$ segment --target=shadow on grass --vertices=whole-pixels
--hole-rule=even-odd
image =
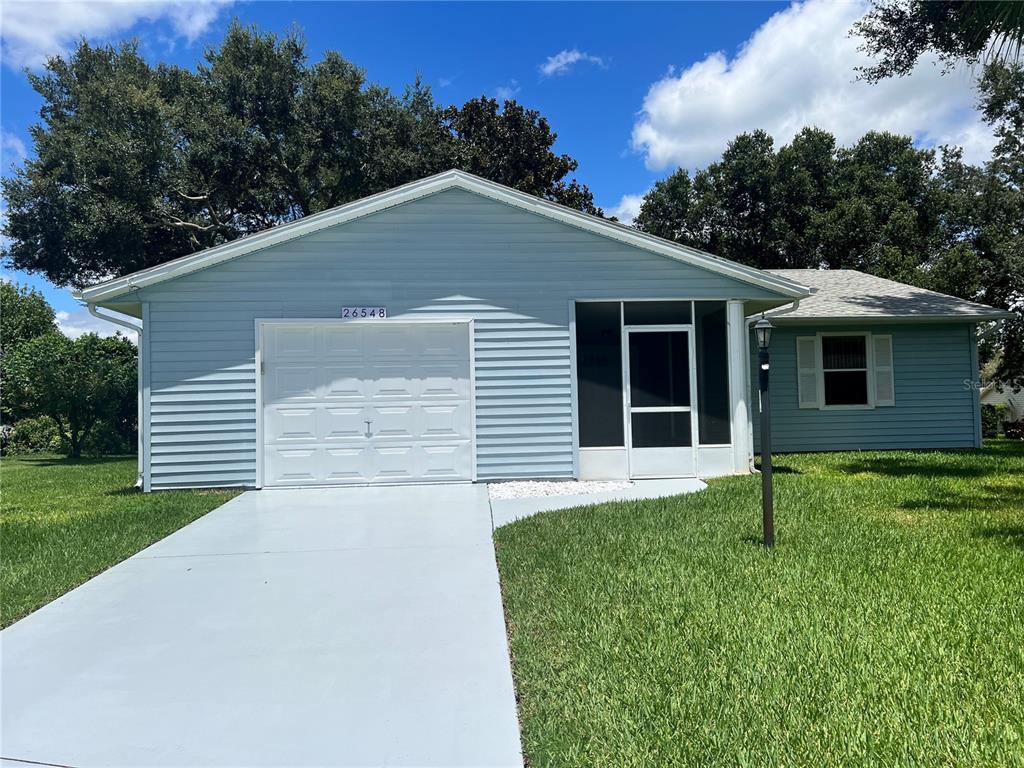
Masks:
[[[141,494],[142,490],[137,486],[127,486],[124,487],[113,489],[106,491],[104,495],[109,496],[132,496]]]
[[[799,475],[804,473],[800,470],[792,466],[785,464],[779,464],[773,463],[772,470],[774,474],[794,474]],[[760,460],[755,463],[755,468],[760,472],[761,466]]]
[[[1024,525],[1001,525],[975,529],[972,533],[974,537],[996,540],[1007,545],[1015,548],[1024,549]]]
[[[53,456],[13,455],[6,458],[24,463],[42,467],[57,466],[90,466],[121,462],[127,459],[134,459],[135,455],[124,455],[93,457],[83,457],[77,458]]]
[[[878,474],[893,477],[906,477],[913,476],[943,478],[970,478],[986,476],[993,472],[990,468],[982,466],[962,464],[936,463],[934,459],[911,460],[898,457],[872,457],[851,461],[836,467],[839,471],[853,474],[864,473]],[[943,454],[950,456],[970,456],[968,452],[949,452]]]

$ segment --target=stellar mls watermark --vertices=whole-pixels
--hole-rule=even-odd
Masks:
[[[962,388],[967,391],[972,390],[977,390],[979,391],[984,389],[986,385],[985,385],[979,380],[967,379],[962,380]]]

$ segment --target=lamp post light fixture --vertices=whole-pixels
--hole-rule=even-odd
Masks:
[[[773,487],[770,437],[771,433],[770,424],[771,414],[769,392],[769,357],[768,348],[770,343],[773,327],[769,320],[763,314],[754,327],[758,346],[760,409],[760,441],[762,492],[763,542],[766,547],[774,547],[774,539]]]

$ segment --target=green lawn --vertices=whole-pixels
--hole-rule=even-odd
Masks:
[[[769,552],[756,543],[760,528],[759,477],[715,480],[706,492],[668,500],[612,504],[545,514],[499,529],[496,537],[526,752],[533,766],[1024,766],[1024,442],[997,441],[980,452],[900,452],[786,456],[776,460],[777,549]]]
[[[178,491],[143,494],[132,488],[136,478],[136,458],[121,458],[72,460],[55,457],[4,457],[0,463],[0,624],[4,627],[214,508],[235,495],[235,491]]]

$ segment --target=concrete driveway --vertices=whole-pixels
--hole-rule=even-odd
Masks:
[[[2,723],[0,751],[6,766],[21,761],[67,766],[357,766],[523,766],[485,485],[276,490],[246,493],[0,633],[2,673]]]

